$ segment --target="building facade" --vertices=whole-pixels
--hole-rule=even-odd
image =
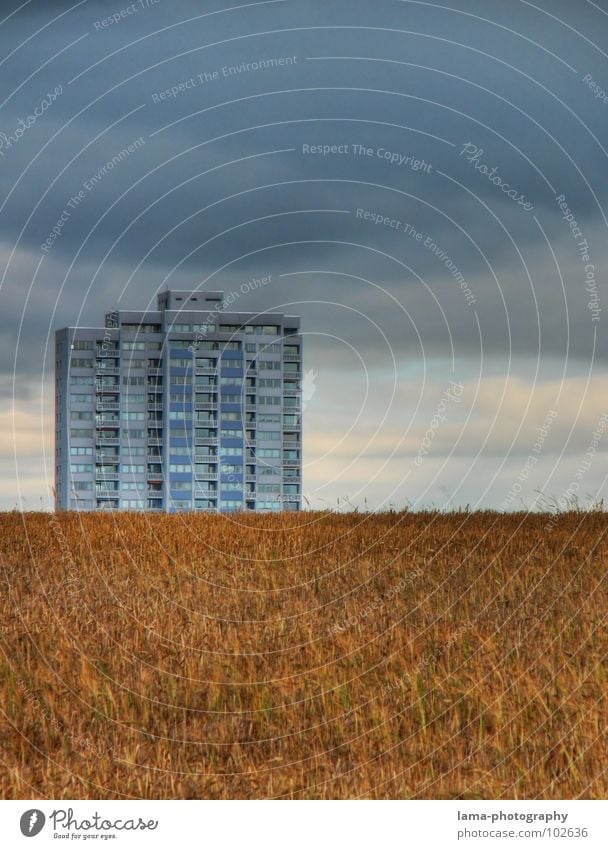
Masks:
[[[302,493],[302,342],[299,318],[278,313],[238,313],[225,310],[222,292],[192,292],[171,290],[160,293],[155,311],[119,311],[106,314],[105,327],[67,327],[56,332],[56,464],[55,503],[57,510],[131,509],[171,511],[301,510]]]

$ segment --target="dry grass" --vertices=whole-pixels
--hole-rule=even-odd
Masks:
[[[0,795],[4,798],[278,798],[606,798],[608,794],[606,721],[608,716],[605,657],[607,647],[606,514],[565,512],[548,528],[549,517],[484,513],[305,514],[218,516],[0,514],[0,565],[4,582],[0,622],[2,652],[0,754]]]

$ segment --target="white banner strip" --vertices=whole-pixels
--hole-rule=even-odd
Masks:
[[[0,830],[2,846],[60,846],[68,843],[132,847],[211,846],[226,849],[305,849],[331,847],[358,849],[425,846],[434,847],[506,847],[575,846],[581,849],[604,849],[608,844],[608,801],[503,802],[413,801],[32,801],[0,801]]]

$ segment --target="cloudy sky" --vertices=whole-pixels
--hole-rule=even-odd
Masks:
[[[164,287],[236,290],[251,278],[272,275],[271,284],[238,299],[238,310],[278,309],[302,315],[306,337],[305,492],[312,506],[463,506],[511,509],[574,496],[581,502],[604,497],[608,443],[607,226],[608,2],[461,0],[445,5],[409,0],[274,0],[230,5],[212,0],[104,1],[6,0],[0,13],[0,434],[0,507],[47,508],[53,479],[52,333],[66,324],[96,325],[111,308],[145,308]],[[137,139],[136,149],[113,169],[103,167]]]

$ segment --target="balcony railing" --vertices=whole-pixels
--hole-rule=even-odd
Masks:
[[[195,402],[194,409],[198,411],[212,411],[217,410],[217,402]]]
[[[102,444],[112,446],[118,446],[120,441],[118,437],[106,437],[101,433],[96,435],[96,444]]]

